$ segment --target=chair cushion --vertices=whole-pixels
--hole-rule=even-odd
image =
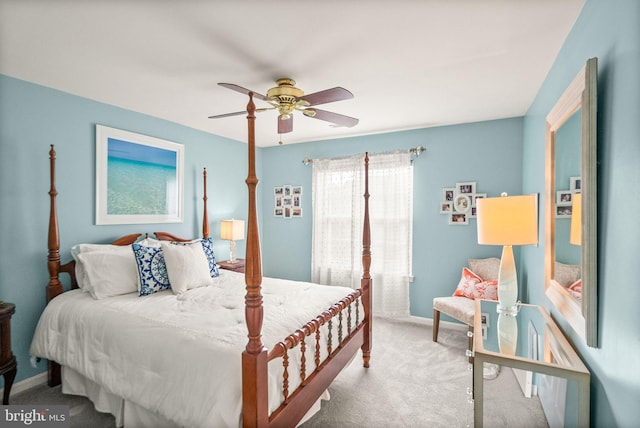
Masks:
[[[433,308],[468,325],[472,326],[475,312],[475,307],[474,300],[465,297],[453,296],[446,297],[438,297],[433,299]]]

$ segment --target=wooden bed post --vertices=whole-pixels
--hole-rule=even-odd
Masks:
[[[47,302],[63,292],[63,287],[59,280],[60,264],[60,258],[59,249],[60,245],[56,203],[57,191],[55,187],[55,166],[56,154],[53,143],[49,152],[50,162],[50,191],[48,192],[50,196],[50,211],[48,235],[48,261],[49,281],[46,290]],[[48,386],[54,386],[61,383],[61,369],[60,365],[53,361],[48,361]]]
[[[208,200],[207,193],[207,175],[206,168],[204,168],[203,175],[204,186],[203,195],[204,206],[203,213],[202,237],[204,239],[209,238],[210,234],[208,218],[207,201]]]
[[[259,182],[256,175],[255,166],[255,105],[253,101],[253,93],[249,91],[249,101],[247,105],[248,135],[248,175],[246,181],[248,189],[248,222],[246,251],[245,280],[247,292],[245,296],[245,314],[249,339],[245,350],[242,355],[242,394],[243,402],[242,415],[244,427],[267,427],[269,422],[267,369],[268,359],[267,350],[264,346],[261,337],[261,332],[263,321],[263,298],[261,292],[262,273],[257,214],[256,189]]]
[[[364,311],[364,335],[363,344],[361,348],[363,356],[363,364],[368,369],[369,365],[372,343],[372,319],[371,292],[372,282],[370,274],[371,256],[370,221],[369,216],[369,189],[368,184],[369,178],[368,169],[369,159],[368,151],[365,155],[365,190],[364,194],[365,212],[363,224],[362,255],[363,275],[361,281],[362,299]]]

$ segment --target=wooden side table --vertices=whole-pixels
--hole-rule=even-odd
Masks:
[[[10,320],[15,311],[15,305],[11,303],[0,302],[0,373],[4,378],[4,384],[3,405],[8,405],[10,393],[17,371],[17,363],[15,357],[12,352],[11,343],[11,335]]]
[[[234,271],[234,272],[245,273],[245,259],[236,259],[236,263],[232,263],[228,260],[220,262],[217,262],[219,268]]]

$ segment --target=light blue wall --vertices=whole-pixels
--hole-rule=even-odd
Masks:
[[[523,118],[501,120],[373,135],[361,137],[270,147],[264,149],[263,158],[265,175],[262,180],[263,190],[263,260],[266,275],[301,280],[310,280],[311,240],[311,216],[312,206],[311,183],[312,165],[302,165],[302,159],[341,156],[366,152],[380,152],[397,149],[406,149],[422,145],[428,150],[414,160],[414,205],[413,272],[415,280],[411,287],[411,314],[431,318],[433,312],[432,301],[434,297],[452,294],[460,278],[462,267],[467,265],[467,258],[500,256],[500,247],[478,245],[475,218],[466,226],[448,224],[447,216],[439,213],[443,187],[454,187],[456,182],[477,182],[477,192],[484,192],[491,196],[499,196],[502,191],[514,194],[521,194],[521,175]],[[287,219],[273,217],[273,187],[285,184],[303,185],[303,218]],[[377,242],[372,242],[374,253]]]
[[[544,161],[545,117],[565,89],[590,57],[598,57],[598,296],[598,348],[589,348],[553,310],[564,332],[573,343],[591,372],[591,413],[592,427],[636,427],[640,418],[640,289],[634,279],[640,253],[640,223],[637,219],[640,203],[637,190],[640,182],[640,4],[637,0],[588,0],[529,111],[524,121],[524,164],[523,188],[525,192],[544,192]],[[529,298],[532,303],[550,306],[543,292],[543,245],[538,248],[523,249],[522,260],[530,280]]]
[[[108,242],[124,234],[162,230],[188,237],[200,236],[202,219],[202,169],[206,166],[208,173],[208,208],[212,236],[219,239],[219,220],[232,217],[245,218],[247,209],[246,172],[247,145],[148,116],[92,101],[33,84],[0,75],[0,249],[0,300],[16,303],[16,312],[12,319],[13,351],[18,361],[17,382],[45,370],[44,362],[36,370],[29,365],[28,348],[39,316],[46,303],[45,286],[48,281],[47,264],[47,236],[49,213],[49,145],[54,143],[57,154],[57,178],[59,227],[61,235],[61,254],[63,262],[70,259],[69,247],[80,242]],[[185,144],[185,222],[178,224],[107,226],[95,226],[95,124],[101,124]],[[229,245],[223,241],[215,246],[216,253],[222,260],[229,257]],[[244,240],[238,243],[238,254],[244,254]],[[257,152],[257,163],[261,165],[261,151]]]

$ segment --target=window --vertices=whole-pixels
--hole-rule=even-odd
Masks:
[[[374,314],[389,315],[409,315],[409,284],[412,279],[411,269],[412,261],[413,168],[408,151],[371,155],[369,165],[370,220],[371,224],[373,296]],[[364,211],[364,163],[362,155],[347,158],[314,160],[313,165],[312,197],[313,201],[312,281],[324,284],[358,287],[362,272],[361,256],[362,226]]]

